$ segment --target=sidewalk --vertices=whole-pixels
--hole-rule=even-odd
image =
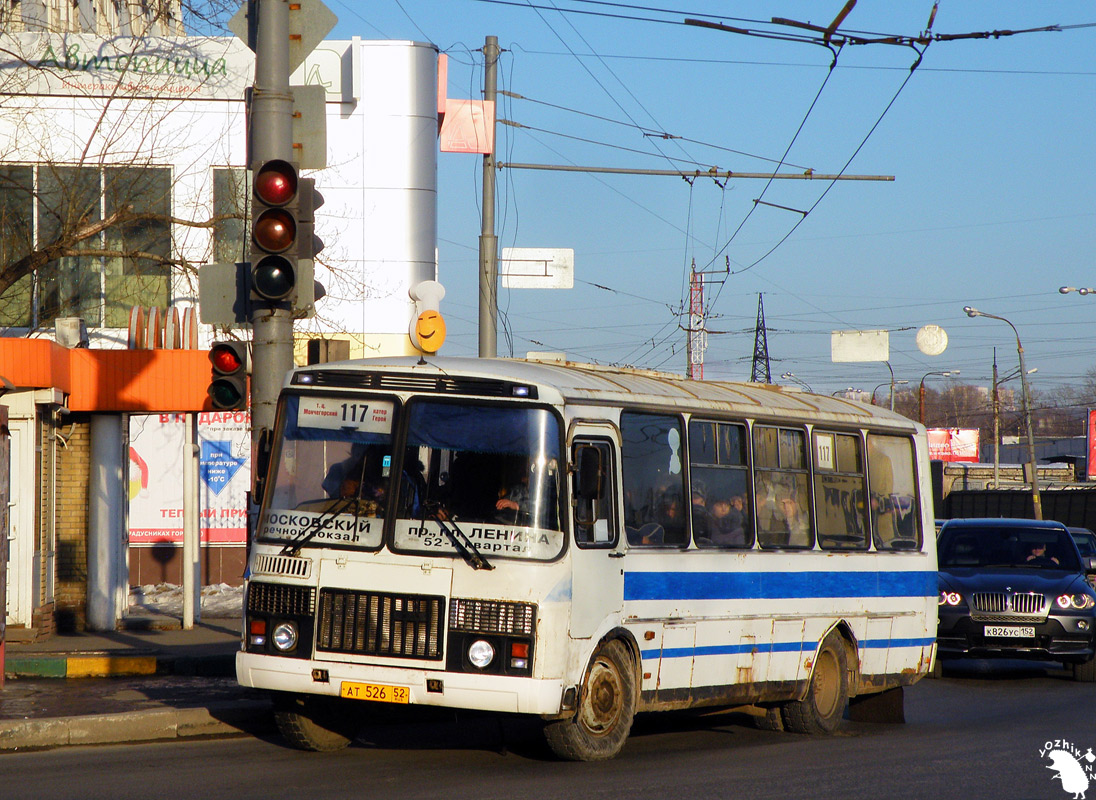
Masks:
[[[59,635],[34,644],[7,642],[4,667],[6,679],[0,691],[0,752],[74,745],[158,740],[195,736],[247,735],[267,731],[272,727],[269,702],[262,693],[239,686],[235,680],[234,661],[240,640],[241,618],[203,618],[192,630],[182,630],[177,617],[151,614],[127,619],[127,629],[112,632]]]

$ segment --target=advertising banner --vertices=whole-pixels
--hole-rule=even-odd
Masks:
[[[1087,459],[1086,476],[1088,480],[1096,480],[1096,409],[1089,409],[1087,420]]]
[[[183,470],[186,435],[185,415],[181,414],[130,415],[129,432],[128,534],[130,546],[183,543]],[[203,412],[198,415],[199,479],[199,517],[200,539],[203,544],[246,544],[246,493],[250,487],[250,417],[246,411]]]
[[[930,459],[953,462],[964,462],[977,463],[979,459],[978,451],[979,443],[979,429],[950,429],[936,428],[927,430],[927,435]]]

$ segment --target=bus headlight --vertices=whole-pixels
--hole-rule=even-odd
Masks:
[[[488,666],[494,658],[495,653],[495,649],[488,641],[481,639],[477,639],[468,647],[468,658],[470,663],[476,667],[482,669]]]
[[[287,652],[295,649],[298,641],[298,631],[296,623],[292,622],[282,622],[275,627],[272,633],[271,639],[276,649],[283,652]]]

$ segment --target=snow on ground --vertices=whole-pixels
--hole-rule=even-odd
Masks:
[[[182,617],[183,612],[183,587],[175,584],[162,583],[131,587],[129,608],[131,614],[146,612]],[[212,618],[238,617],[242,615],[243,587],[220,584],[202,586],[200,616]]]

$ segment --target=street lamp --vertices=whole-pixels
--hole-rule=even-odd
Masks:
[[[992,488],[999,489],[999,475],[1000,423],[1000,401],[999,388],[1001,384],[1016,377],[1021,373],[1018,367],[1003,378],[999,378],[996,354],[996,348],[994,348],[992,401],[993,421],[993,432],[994,440],[993,444],[994,464],[993,483]],[[1037,372],[1038,368],[1032,368],[1025,373],[1029,375]]]
[[[1041,500],[1039,489],[1034,442],[1030,411],[1031,401],[1024,356],[1024,352],[1018,331],[1013,323],[1000,316],[980,311],[967,305],[963,310],[970,317],[985,317],[1004,322],[1012,329],[1016,339],[1019,364],[1019,370],[1022,386],[1022,399],[1030,466],[1034,517],[1037,521],[1043,519]]]
[[[925,380],[930,376],[936,375],[948,377],[960,374],[960,370],[949,370],[945,371],[935,371],[926,373],[920,381],[918,398],[919,408],[919,423],[925,424],[924,404],[925,398]]]
[[[1067,294],[1072,292],[1076,292],[1083,296],[1092,294],[1096,294],[1096,288],[1080,288],[1064,286],[1057,290],[1062,294]]]
[[[890,409],[894,411],[894,387],[901,385],[908,385],[909,381],[907,380],[893,380],[893,377],[891,380],[879,384],[873,389],[871,397],[871,404],[875,405],[875,395],[879,387],[890,385],[891,389],[890,404]]]
[[[791,372],[784,372],[780,377],[785,380],[789,380],[804,388],[809,392],[813,392],[813,389],[806,383]]]

